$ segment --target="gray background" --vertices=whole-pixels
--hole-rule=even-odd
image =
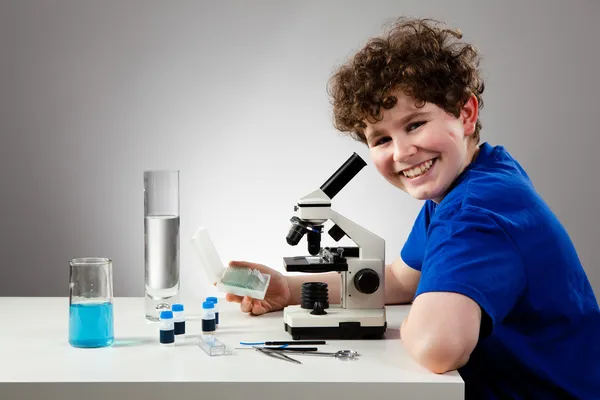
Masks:
[[[375,172],[366,147],[338,134],[333,128],[325,86],[333,69],[399,15],[434,17],[459,28],[482,51],[485,82],[482,140],[503,145],[524,165],[535,185],[570,233],[595,289],[600,291],[598,188],[598,168],[592,159],[600,147],[598,128],[600,3],[596,1],[422,1],[164,1],[0,0],[0,212],[0,296],[67,296],[69,259],[82,256],[102,256],[114,259],[114,291],[117,296],[143,296],[143,170],[148,169],[181,169],[181,246],[182,292],[185,299],[213,294],[188,242],[198,225],[208,226],[224,263],[232,259],[248,259],[282,269],[282,256],[306,254],[305,242],[293,249],[284,242],[296,199],[319,186],[354,150],[370,163],[334,200],[334,209],[385,238],[388,262],[398,254],[421,204],[388,184]]]

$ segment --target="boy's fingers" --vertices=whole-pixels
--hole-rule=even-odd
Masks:
[[[230,261],[229,264],[230,267],[243,267],[261,270],[261,272],[264,268],[264,266],[260,264],[244,261]]]
[[[226,293],[225,301],[231,302],[240,303],[240,308],[242,312],[249,313],[255,315],[261,315],[266,313],[266,308],[262,304],[261,300],[253,299],[248,296],[240,296],[228,293]]]
[[[250,313],[252,309],[252,302],[250,297],[246,296],[244,296],[241,302],[241,307],[240,305],[241,311],[242,311],[246,313]]]
[[[241,303],[244,297],[236,295],[228,293],[227,292],[225,299],[229,302]]]
[[[265,308],[262,304],[260,300],[254,300],[253,303],[252,312],[250,312],[254,315],[261,315],[266,313],[266,309]]]

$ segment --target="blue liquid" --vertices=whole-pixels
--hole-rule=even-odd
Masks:
[[[166,344],[173,343],[174,343],[175,339],[175,335],[174,330],[170,330],[166,331],[160,330],[160,343]]]
[[[216,323],[215,319],[202,319],[202,331],[205,332],[212,332],[216,330]]]
[[[70,306],[69,325],[69,342],[72,346],[88,348],[109,346],[114,342],[113,313],[113,307],[112,303],[107,303],[83,304],[73,304]]]
[[[185,334],[185,321],[181,322],[175,322],[174,325],[174,331],[175,335]]]

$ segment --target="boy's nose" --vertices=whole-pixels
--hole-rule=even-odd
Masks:
[[[417,153],[417,147],[408,142],[400,140],[394,140],[394,153],[393,157],[394,161],[400,163],[404,163]]]

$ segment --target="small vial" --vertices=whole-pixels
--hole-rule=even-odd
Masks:
[[[207,333],[213,333],[216,329],[216,324],[214,308],[214,303],[208,301],[204,301],[202,307],[203,307],[202,326],[202,332],[206,334]]]
[[[213,302],[214,306],[215,318],[215,323],[217,327],[219,324],[219,315],[218,298],[216,297],[207,297],[206,301],[208,301]]]
[[[177,335],[185,334],[185,323],[184,308],[183,304],[173,304],[171,308],[173,313],[174,327],[174,334]]]
[[[174,330],[173,311],[162,311],[159,318],[160,324],[160,344],[173,344],[175,340],[174,335]]]

